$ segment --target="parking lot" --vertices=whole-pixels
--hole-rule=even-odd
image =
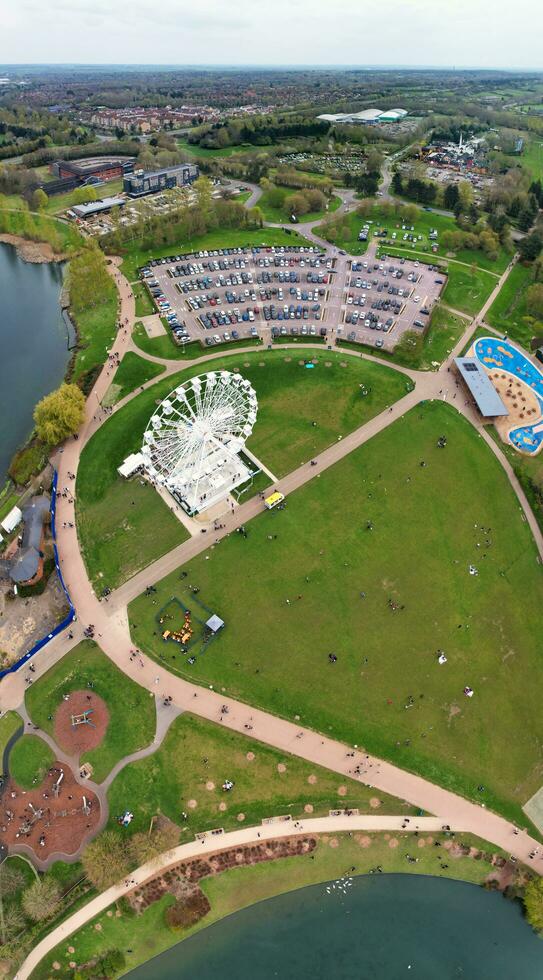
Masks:
[[[443,277],[417,262],[405,259],[377,259],[374,245],[362,259],[356,260],[335,248],[324,250],[316,246],[248,247],[172,255],[167,258],[151,260],[140,272],[160,315],[166,322],[177,344],[197,340],[209,347],[249,337],[262,337],[265,342],[282,337],[326,337],[330,343],[337,336],[379,347],[392,348],[407,329],[424,329],[434,303],[444,285]]]
[[[445,276],[434,268],[406,258],[377,258],[375,246],[363,258],[351,261],[346,275],[342,316],[343,336],[347,339],[389,349],[395,346],[406,331],[424,331],[428,324],[432,309],[445,285]]]

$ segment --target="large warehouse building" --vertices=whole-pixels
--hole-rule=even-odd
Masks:
[[[199,177],[199,169],[196,165],[183,164],[151,172],[140,170],[125,176],[123,186],[125,193],[134,198],[157,192],[162,190],[189,185]]]
[[[376,108],[370,108],[354,113],[322,114],[318,116],[318,119],[332,123],[374,125],[377,124],[398,122],[408,114],[406,109],[392,109],[384,111]]]

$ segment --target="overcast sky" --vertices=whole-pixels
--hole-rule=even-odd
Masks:
[[[272,65],[409,65],[543,68],[543,17],[541,0],[267,0],[189,0],[15,0],[0,0],[0,63],[108,63]]]

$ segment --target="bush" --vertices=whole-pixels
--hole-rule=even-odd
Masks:
[[[21,486],[26,485],[32,477],[40,473],[47,464],[48,458],[49,447],[39,439],[35,439],[21,450],[16,453],[11,462],[8,471],[10,476],[15,483]]]
[[[208,900],[199,889],[191,893],[183,899],[168,907],[165,913],[165,920],[168,927],[173,931],[179,931],[188,928],[196,923],[206,915],[207,915],[211,907]]]

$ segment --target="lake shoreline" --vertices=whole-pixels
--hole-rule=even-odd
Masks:
[[[58,263],[65,261],[67,257],[61,253],[55,253],[50,245],[45,242],[34,242],[17,235],[2,233],[0,236],[0,243],[7,244],[15,247],[18,257],[26,262],[35,264]]]

